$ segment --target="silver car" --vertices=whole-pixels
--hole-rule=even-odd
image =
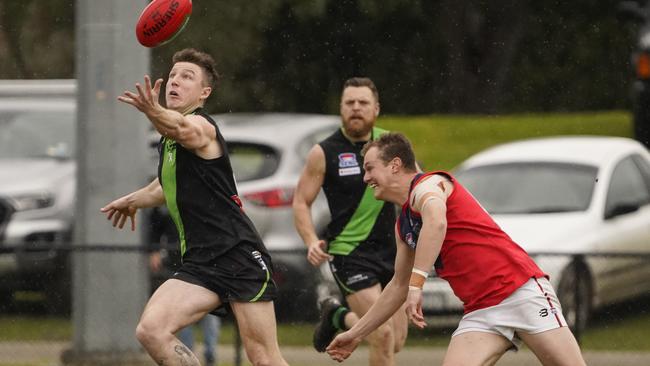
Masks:
[[[51,80],[47,81],[0,81],[0,304],[8,305],[15,290],[43,290],[48,298],[48,310],[60,311],[68,308],[69,269],[67,252],[58,250],[69,244],[72,230],[75,187],[74,98],[74,83],[69,80]]]

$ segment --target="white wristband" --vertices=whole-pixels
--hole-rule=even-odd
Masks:
[[[422,288],[415,286],[409,286],[409,290],[417,290],[422,291]]]
[[[428,272],[426,272],[416,268],[414,268],[413,267],[412,272],[422,276],[426,279],[427,277],[428,279]]]

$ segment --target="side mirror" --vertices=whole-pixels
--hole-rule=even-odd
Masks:
[[[617,15],[620,20],[629,20],[641,22],[645,22],[647,17],[645,13],[643,8],[635,1],[622,1],[618,3],[617,10]]]
[[[606,220],[622,215],[630,213],[637,211],[641,207],[637,204],[629,203],[620,203],[609,209],[605,212],[604,219]]]

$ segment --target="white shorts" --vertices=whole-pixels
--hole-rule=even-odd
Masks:
[[[544,277],[536,279],[532,278],[500,303],[490,307],[474,311],[464,315],[452,337],[464,333],[474,331],[491,333],[501,335],[511,341],[516,348],[520,348],[521,340],[515,332],[524,332],[530,334],[535,334],[567,325],[562,313],[561,307],[556,295],[548,279]]]

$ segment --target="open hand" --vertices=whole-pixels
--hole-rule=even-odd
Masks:
[[[422,289],[413,289],[409,289],[408,296],[406,302],[405,309],[408,319],[416,326],[422,330],[427,325],[424,318],[422,308]]]
[[[127,219],[130,218],[131,224],[131,230],[135,232],[135,218],[137,210],[137,207],[131,205],[128,201],[126,197],[122,197],[112,202],[100,209],[100,211],[107,214],[107,219],[112,221],[113,227],[123,228]]]
[[[352,336],[349,330],[336,336],[334,340],[330,343],[326,349],[326,351],[332,359],[336,361],[341,362],[348,358],[357,347],[361,340]]]
[[[122,102],[129,104],[135,107],[140,111],[144,113],[148,116],[155,112],[157,110],[163,108],[159,103],[159,95],[163,79],[157,79],[152,88],[150,76],[146,75],[144,77],[144,86],[138,83],[135,84],[137,90],[137,94],[130,91],[124,91],[123,95],[117,97],[117,99]]]

